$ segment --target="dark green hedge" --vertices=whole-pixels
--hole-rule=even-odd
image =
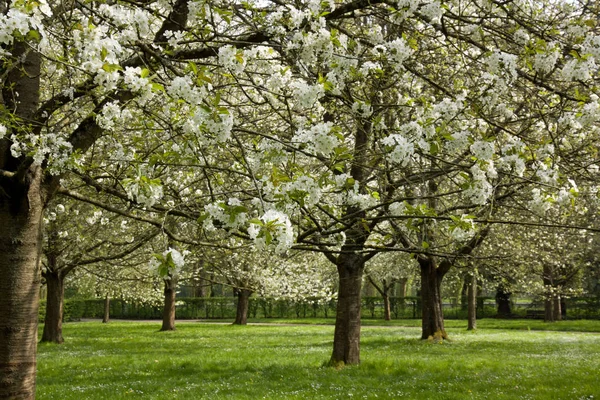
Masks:
[[[249,317],[254,318],[326,318],[335,316],[335,300],[323,303],[315,299],[308,299],[303,302],[251,297],[249,307]],[[177,319],[223,319],[235,317],[237,299],[230,297],[213,297],[209,298],[177,298]],[[113,298],[110,305],[110,317],[118,319],[162,319],[162,307],[131,303]],[[92,299],[86,300],[72,299],[65,302],[64,321],[75,321],[84,318],[103,318],[104,299]],[[565,303],[566,307],[566,317],[572,319],[600,319],[600,298],[596,297],[566,299]],[[396,319],[421,318],[420,297],[390,297],[391,318]],[[362,297],[362,318],[384,318],[384,305],[381,297]],[[444,314],[446,319],[464,319],[467,315],[465,304],[447,300],[444,304]],[[479,296],[477,310],[478,318],[495,316],[496,312],[493,298]],[[524,304],[513,304],[512,312],[516,316],[526,317],[527,310],[543,310],[543,302],[531,302]],[[41,301],[39,319],[43,321],[45,310],[45,302]]]

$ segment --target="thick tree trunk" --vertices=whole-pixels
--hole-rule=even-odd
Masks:
[[[501,318],[509,318],[512,316],[510,300],[511,292],[507,291],[503,285],[499,285],[497,288],[496,294],[497,312],[497,316]]]
[[[175,321],[176,285],[176,277],[170,276],[170,279],[165,279],[164,281],[165,285],[164,294],[163,322],[160,331],[171,331],[175,330]]]
[[[40,261],[42,238],[42,220],[43,210],[49,195],[42,187],[42,172],[40,167],[33,166],[22,158],[18,159],[11,155],[9,139],[0,139],[0,169],[9,173],[0,177],[0,292],[2,299],[0,303],[0,398],[35,399],[36,357],[38,325],[39,294],[41,281]],[[13,59],[3,61],[4,66],[12,67],[3,71],[0,106],[3,110],[3,116],[12,129],[23,130],[25,134],[31,133],[30,126],[35,129],[35,115],[39,106],[41,56],[29,45],[16,39],[10,51]]]
[[[110,296],[107,294],[104,300],[104,311],[103,316],[102,323],[108,323],[110,319]]]
[[[333,351],[329,365],[336,366],[347,364],[360,364],[360,338],[361,292],[361,288],[364,265],[364,261],[360,255],[354,254],[341,254],[338,258],[337,267],[339,278],[339,286],[334,337]]]
[[[30,168],[29,185],[12,182],[1,182],[0,191],[0,274],[0,292],[2,296],[0,303],[0,398],[34,399],[35,395],[36,361],[39,296],[41,280],[40,260],[43,205],[40,194],[40,171],[36,168]]]
[[[468,330],[477,330],[477,316],[476,318],[477,300],[476,296],[477,292],[477,279],[475,275],[467,276],[468,284],[467,296],[468,300]]]
[[[41,340],[42,342],[63,343],[62,330],[64,295],[64,277],[60,271],[47,271],[44,275],[46,280],[47,292],[46,311],[43,334]]]
[[[422,324],[422,339],[444,340],[448,338],[444,325],[441,290],[441,282],[446,271],[438,270],[435,260],[429,259],[423,259],[419,261],[421,273]]]
[[[238,299],[236,311],[236,317],[233,325],[246,325],[248,316],[249,304],[249,299],[253,291],[246,289],[239,289],[237,294]]]

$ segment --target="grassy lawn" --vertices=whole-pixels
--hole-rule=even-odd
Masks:
[[[487,318],[476,321],[478,329],[542,330],[549,331],[600,332],[600,320],[568,320],[551,323],[547,323],[542,320],[524,319],[503,319]],[[331,318],[288,319],[280,319],[276,318],[260,319],[249,319],[250,323],[300,324],[321,325],[333,325],[335,321]],[[362,319],[362,326],[384,326],[407,327],[421,327],[421,319],[400,319],[388,321],[381,319]],[[467,328],[467,320],[447,320],[444,321],[446,328]],[[223,322],[223,320],[213,320],[216,322]],[[233,323],[233,319],[225,321]]]
[[[321,366],[330,356],[333,327],[320,325],[286,326],[251,325],[244,327],[179,321],[176,332],[158,332],[158,322],[113,322],[104,325],[98,322],[70,323],[64,325],[65,344],[59,345],[40,344],[38,359],[38,399],[279,399],[503,399],[600,399],[600,334],[596,333],[488,329],[467,333],[461,325],[448,324],[452,342],[436,344],[418,340],[420,328],[364,326],[362,337],[362,364],[338,370]],[[508,322],[491,320],[499,325]]]

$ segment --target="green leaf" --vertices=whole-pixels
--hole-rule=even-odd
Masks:
[[[123,69],[120,65],[116,64],[105,63],[102,67],[103,70],[110,73],[112,72],[119,71],[123,70]]]
[[[104,47],[103,46],[100,53],[100,57],[101,61],[104,61],[106,58],[108,54],[108,52],[106,48]]]
[[[165,92],[165,89],[163,85],[158,83],[153,82],[151,86],[153,92]]]
[[[200,216],[197,220],[198,224],[203,224],[203,223],[207,218],[208,220],[209,215],[208,213],[204,213],[200,215]]]
[[[37,42],[41,41],[41,36],[37,30],[31,30],[27,33],[26,37],[28,40]]]
[[[265,241],[266,245],[269,245],[273,240],[272,234],[267,230],[265,232],[264,230],[265,236]]]

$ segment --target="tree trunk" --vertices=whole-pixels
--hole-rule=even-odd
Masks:
[[[47,290],[46,313],[44,323],[44,328],[41,342],[63,343],[62,330],[64,295],[64,275],[59,271],[48,271],[44,274],[46,281]]]
[[[465,278],[469,280],[468,285],[467,295],[468,301],[468,330],[477,330],[477,319],[476,314],[477,304],[477,300],[476,296],[477,292],[477,279],[475,275]]]
[[[544,317],[544,321],[547,322],[554,322],[553,301],[551,298],[547,298],[544,302],[544,312],[545,310]]]
[[[509,318],[512,316],[510,300],[511,293],[504,287],[501,283],[497,288],[496,294],[497,312],[497,316],[501,318]]]
[[[553,297],[551,289],[553,285],[553,272],[552,268],[548,265],[543,265],[543,273],[542,278],[545,289],[545,294],[544,309],[544,318],[545,322],[554,322],[553,301]]]
[[[384,318],[386,321],[390,321],[391,319],[391,311],[390,298],[388,293],[387,292],[383,294],[384,308]]]
[[[461,286],[460,294],[460,298],[461,310],[465,311],[466,309],[468,312],[468,307],[469,301],[468,297],[470,288],[471,277],[468,273],[464,275],[463,279],[463,283]]]
[[[104,311],[103,316],[102,323],[108,323],[110,319],[110,297],[107,293],[104,302]]]
[[[422,322],[422,339],[444,340],[448,338],[444,325],[441,290],[441,284],[445,271],[439,270],[434,260],[428,258],[419,260],[421,276]]]
[[[554,321],[558,321],[562,320],[561,304],[561,300],[560,295],[556,295],[553,300],[553,317]]]
[[[167,276],[171,279],[164,279],[165,286],[164,293],[163,323],[162,324],[161,331],[171,331],[175,330],[175,321],[176,285],[176,278],[170,275],[169,276]]]
[[[402,298],[406,297],[407,293],[407,288],[408,278],[401,278],[398,280],[397,295],[398,297],[402,297]]]
[[[42,214],[49,195],[42,187],[42,172],[40,167],[31,165],[26,160],[12,157],[9,139],[0,139],[0,169],[10,174],[0,176],[0,292],[2,296],[0,303],[0,398],[35,399],[36,360],[38,321],[39,293],[41,281],[40,261],[42,238]],[[26,43],[16,40],[10,50],[13,59],[4,61],[5,65],[11,64],[11,68],[3,73],[0,106],[3,110],[3,117],[14,123],[14,129],[22,129],[24,134],[31,133],[30,127],[39,106],[41,56]]]
[[[335,366],[347,364],[360,364],[360,325],[361,303],[361,288],[364,265],[364,260],[359,254],[343,254],[338,257],[337,266],[339,278],[339,285],[333,348],[330,365]]]
[[[39,296],[41,277],[40,262],[43,206],[40,194],[41,172],[36,168],[30,168],[29,185],[12,182],[7,183],[0,180],[0,270],[2,277],[0,281],[0,292],[2,296],[0,303],[0,398],[16,398],[31,399],[35,397],[36,361]],[[10,198],[5,194],[10,192]]]
[[[236,313],[236,317],[233,325],[246,325],[247,321],[249,306],[249,299],[253,291],[246,289],[238,289],[238,299]]]

